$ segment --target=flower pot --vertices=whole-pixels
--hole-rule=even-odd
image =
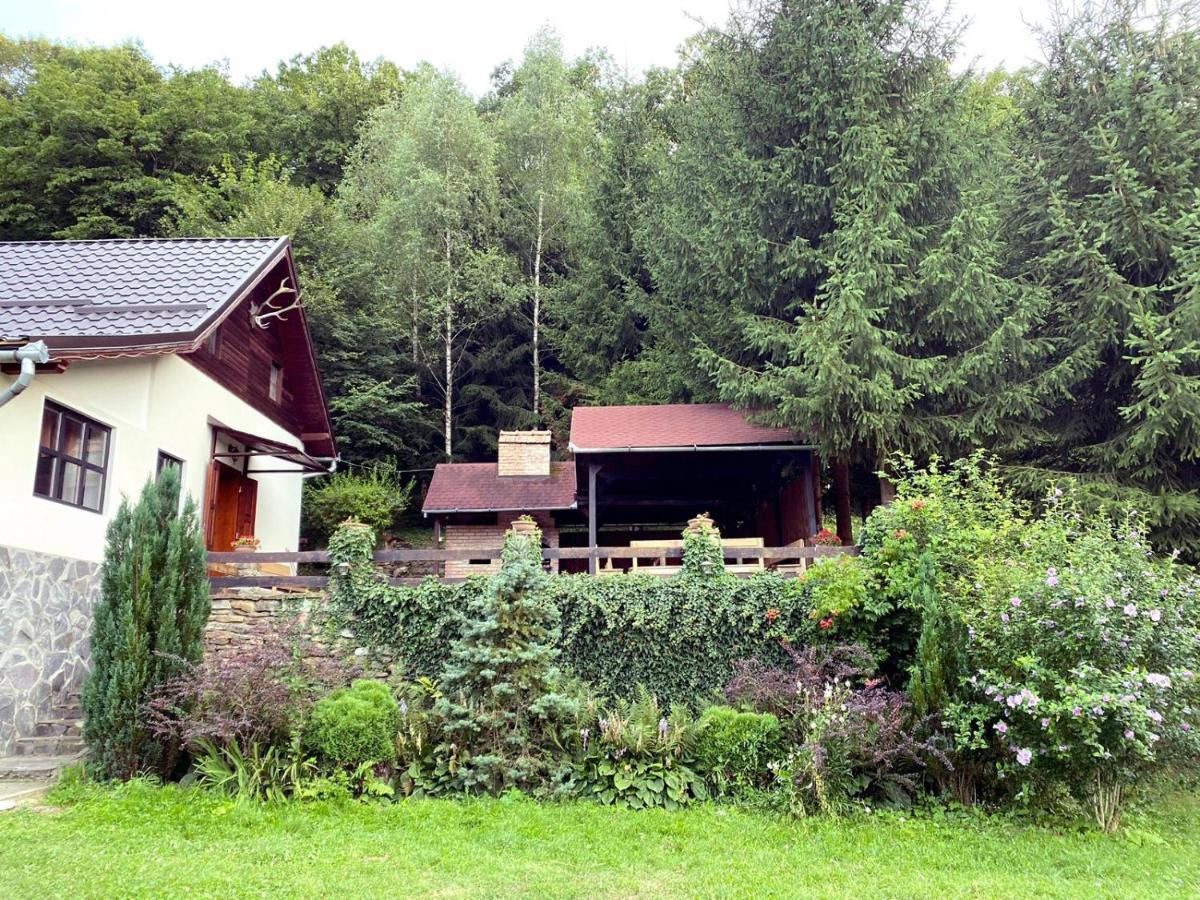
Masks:
[[[715,521],[706,513],[702,513],[697,516],[688,520],[686,531],[693,533],[699,533],[711,530],[715,528]]]
[[[510,522],[510,529],[513,533],[520,534],[530,534],[539,530],[539,526],[536,522],[522,519],[518,519]]]

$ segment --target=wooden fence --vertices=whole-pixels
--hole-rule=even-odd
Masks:
[[[652,551],[641,547],[574,547],[542,548],[542,560],[595,560],[598,568],[601,560],[645,559],[663,555],[682,556],[684,544],[678,543],[656,545]],[[305,564],[330,565],[330,556],[327,550],[292,552],[208,552],[208,563],[215,567],[251,567],[263,564]],[[859,555],[859,547],[795,546],[789,547],[739,547],[726,549],[725,558],[737,562],[750,561],[807,560],[840,555]],[[399,548],[374,551],[373,559],[377,563],[430,563],[500,558],[501,549],[457,549]],[[319,589],[327,586],[329,575],[251,574],[210,574],[210,585],[214,589],[241,587],[275,587],[297,589]],[[390,584],[419,584],[430,576],[416,577],[389,577]],[[466,579],[435,576],[442,583],[458,583]],[[798,573],[790,568],[783,575],[790,577]],[[753,573],[738,572],[739,577],[749,577]],[[643,568],[639,572],[653,572]]]

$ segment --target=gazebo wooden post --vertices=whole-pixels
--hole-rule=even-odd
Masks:
[[[849,463],[843,458],[836,458],[831,461],[831,466],[835,505],[837,533],[843,545],[849,546],[854,543],[850,490],[850,482]]]
[[[600,468],[599,464],[591,463],[588,467],[588,546],[592,552],[589,556],[589,574],[594,575],[598,574],[598,560],[594,552],[597,546],[597,474]]]

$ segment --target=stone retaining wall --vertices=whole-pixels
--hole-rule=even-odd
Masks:
[[[67,705],[80,693],[89,665],[88,640],[91,628],[93,603],[99,592],[100,564],[8,547],[0,547],[0,757],[11,754],[18,738],[34,736],[34,724],[48,716],[54,707]]]

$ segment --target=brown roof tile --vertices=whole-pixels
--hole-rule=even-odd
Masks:
[[[764,427],[750,422],[747,414],[723,404],[667,404],[591,407],[575,407],[571,414],[570,447],[573,452],[607,450],[652,449],[756,445],[767,444],[804,445],[789,429]]]
[[[575,508],[576,476],[574,464],[569,462],[552,462],[550,476],[499,476],[496,463],[445,463],[437,465],[423,504],[423,513],[512,511],[518,512]]]

